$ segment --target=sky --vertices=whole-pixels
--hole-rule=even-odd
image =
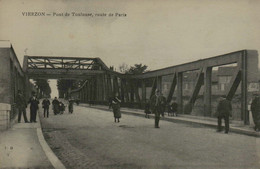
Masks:
[[[101,0],[55,0],[0,0],[0,40],[9,40],[13,46],[19,60],[22,64],[24,55],[51,56],[100,57],[108,67],[113,65],[118,71],[118,66],[123,63],[130,65],[140,63],[148,65],[148,69],[152,70],[175,65],[245,49],[252,49],[260,51],[260,1],[256,0],[220,0],[216,1],[208,0]],[[71,16],[71,12],[101,14],[99,13],[113,14],[117,13],[126,15],[120,17],[116,16],[109,17],[96,16],[92,17],[82,16]],[[23,12],[44,12],[52,15],[50,16],[23,16]],[[70,16],[53,16],[53,13],[64,13],[68,12]]]

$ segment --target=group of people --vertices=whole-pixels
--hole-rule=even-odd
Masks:
[[[64,103],[63,102],[58,100],[56,96],[52,102],[53,107],[52,107],[54,114],[54,115],[63,114],[65,111],[65,107],[66,107]],[[46,98],[45,98],[42,103],[42,105],[44,109],[44,118],[45,116],[45,112],[47,112],[47,118],[49,114],[49,109],[50,101]],[[74,101],[73,99],[69,99],[68,102],[69,102],[68,107],[69,113],[73,113],[73,107]]]
[[[18,94],[16,100],[16,104],[19,111],[18,118],[18,122],[21,123],[21,115],[23,114],[24,119],[25,123],[29,123],[29,122],[33,123],[37,122],[36,118],[39,102],[36,96],[36,93],[32,91],[32,95],[27,103],[25,99],[21,90],[18,90]],[[159,124],[160,116],[164,116],[165,108],[167,104],[165,98],[157,88],[155,94],[151,98],[149,102],[145,106],[145,117],[149,118],[149,114],[155,114],[155,123],[154,127],[159,129]],[[218,124],[217,131],[220,132],[222,131],[222,118],[225,122],[225,133],[229,133],[229,119],[232,115],[232,108],[231,101],[224,96],[222,96],[217,106],[217,112]],[[260,131],[260,97],[256,94],[252,101],[251,106],[251,110],[255,127],[254,126],[255,131]],[[119,123],[121,118],[120,105],[121,101],[118,96],[116,96],[109,99],[109,108],[113,107],[114,121]],[[65,105],[56,98],[52,102],[54,115],[61,114],[65,111]],[[42,107],[44,110],[44,117],[49,117],[49,111],[50,101],[45,97],[42,102]],[[178,103],[174,102],[168,106],[168,115],[171,114],[177,116]],[[73,113],[73,103],[76,101],[73,99],[69,99],[69,105],[68,107],[69,113]],[[30,121],[28,121],[26,114],[26,109],[28,104],[30,104]]]
[[[23,116],[25,123],[34,123],[38,122],[36,120],[37,112],[39,108],[39,103],[40,103],[36,96],[36,92],[32,92],[32,96],[30,97],[28,103],[26,100],[21,90],[18,90],[18,94],[16,100],[16,105],[18,109],[18,123],[22,122],[21,121],[21,117],[23,114]],[[65,105],[55,97],[55,98],[52,102],[54,115],[61,114],[63,114],[65,110]],[[44,118],[47,117],[48,119],[49,115],[49,107],[51,103],[47,97],[45,97],[42,102],[42,105]],[[73,113],[73,107],[74,101],[73,99],[69,99],[69,105],[68,107],[69,113]],[[30,121],[28,121],[26,113],[26,109],[28,104],[30,104]]]
[[[160,116],[164,116],[165,108],[167,104],[165,97],[162,95],[158,89],[156,89],[155,93],[156,94],[151,97],[150,102],[145,104],[145,117],[148,118],[151,113],[155,115],[155,119],[154,126],[155,128],[159,128],[159,124]],[[218,122],[217,125],[217,132],[221,132],[222,130],[222,119],[224,119],[225,123],[225,133],[229,133],[229,117],[232,117],[232,107],[231,102],[226,96],[222,96],[219,101],[217,107],[217,112],[216,110]],[[251,104],[251,109],[253,118],[255,125],[255,131],[260,131],[260,96],[256,95]],[[120,107],[121,100],[117,96],[109,99],[109,108],[111,108],[112,106],[114,117],[115,122],[119,122],[119,118],[121,118]],[[177,113],[178,105],[175,101],[171,103],[173,104],[168,105],[168,115],[172,113],[172,116],[177,116]]]
[[[166,99],[161,93],[160,95],[159,89],[149,102],[146,102],[144,111],[145,115],[145,118],[150,118],[149,114],[152,114],[155,110],[154,103],[154,99],[155,101],[156,96],[161,99],[157,99],[159,100],[159,104],[157,105],[157,109],[159,110],[162,117],[164,117],[165,110],[167,107],[168,116],[177,116],[178,105],[175,100],[169,104],[167,104]],[[153,108],[153,111],[152,110]]]
[[[217,130],[218,132],[222,131],[222,130],[221,122],[223,118],[225,122],[225,133],[228,133],[229,131],[229,117],[232,117],[232,108],[231,101],[226,98],[227,97],[222,97],[219,102],[217,108],[218,127]],[[254,99],[253,97],[250,107],[251,105],[251,109],[253,120],[255,125],[254,130],[258,132],[259,130],[260,132],[260,99],[259,95],[255,94],[254,95]]]
[[[155,95],[152,96],[150,100],[150,101],[145,104],[145,108],[144,113],[145,111],[145,117],[148,118],[149,118],[149,114],[153,113],[154,115],[155,113],[155,128],[159,128],[159,124],[160,116],[164,117],[165,108],[168,107],[168,116],[177,116],[177,114],[178,104],[174,101],[170,104],[167,105],[167,103],[166,98],[162,95],[158,89],[155,90]]]
[[[54,115],[61,114],[63,114],[65,110],[65,106],[64,103],[58,100],[56,96],[52,102]]]
[[[166,98],[162,95],[158,89],[156,89],[155,94],[151,99],[149,103],[146,103],[145,108],[145,112],[146,116],[145,117],[149,118],[149,114],[153,113],[154,115],[155,113],[155,128],[159,128],[159,124],[160,116],[164,116],[165,108],[167,103],[166,102]],[[118,96],[116,96],[109,99],[109,108],[113,107],[111,108],[113,109],[114,121],[116,122],[120,122],[119,119],[121,118],[120,105],[121,101]],[[177,106],[178,106],[176,102],[173,102],[170,106],[169,104],[168,113],[171,113],[177,116]]]
[[[21,115],[23,114],[24,119],[25,123],[29,123],[29,122],[34,123],[38,122],[36,120],[37,111],[39,107],[38,108],[39,101],[36,96],[36,93],[34,92],[32,92],[32,96],[30,97],[28,103],[26,100],[21,90],[18,90],[18,94],[16,100],[16,105],[18,109],[18,123],[22,122],[21,121]],[[26,109],[28,104],[30,104],[30,121],[28,121],[26,114]]]

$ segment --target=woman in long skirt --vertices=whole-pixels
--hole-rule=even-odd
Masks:
[[[112,101],[112,106],[114,117],[115,122],[119,122],[117,123],[121,122],[119,120],[120,117],[121,119],[120,105],[121,101],[118,97],[114,97]]]

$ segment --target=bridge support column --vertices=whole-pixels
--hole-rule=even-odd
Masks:
[[[118,78],[115,76],[113,79],[113,83],[114,93],[115,97],[117,94],[120,95],[119,91]]]
[[[83,100],[80,100],[84,103],[86,103],[87,98],[87,94],[86,89],[87,88],[85,84],[79,92],[83,94],[84,98],[83,96]],[[75,99],[76,99],[76,98],[75,97]]]
[[[104,101],[105,101],[105,86],[104,79],[104,75],[101,75],[100,78],[100,84],[101,82],[100,87],[102,91],[101,94],[101,100]]]
[[[141,100],[139,94],[139,81],[138,80],[134,80],[133,86],[134,88],[134,93],[136,100],[137,103],[141,103]]]
[[[142,99],[143,107],[145,105],[146,101],[146,89],[145,80],[143,80],[141,81],[142,85]]]
[[[134,86],[133,82],[134,84],[133,80],[129,80],[128,83],[130,87],[130,102],[134,103]]]
[[[89,102],[91,99],[91,78],[88,82],[87,89],[87,100],[85,101]]]
[[[182,88],[183,82],[183,73],[181,72],[180,71],[177,75],[177,97],[178,109],[178,113],[182,114],[183,112],[183,92]]]
[[[90,100],[94,101],[98,100],[97,99],[96,95],[97,97],[97,87],[96,78],[92,78],[92,99]]]
[[[124,93],[125,97],[125,102],[129,102],[130,101],[129,96],[128,88],[126,79],[123,79],[122,83],[123,82]]]
[[[212,71],[212,67],[208,67],[204,69],[204,116],[211,116],[211,91],[212,87],[211,87]]]
[[[96,78],[96,85],[97,83],[96,88],[97,91],[96,92],[97,101],[103,101],[103,91],[102,78],[103,80],[102,75],[98,75]]]
[[[125,91],[125,85],[124,87],[123,80],[125,79],[120,79],[121,86],[120,90],[121,89],[120,93],[121,91],[121,99],[124,104],[125,101],[125,94],[124,89]]]
[[[244,120],[244,124],[249,124],[249,114],[247,106],[247,52],[245,51],[244,50],[242,56],[241,61],[241,65],[240,63],[241,69],[241,109],[242,119]]]
[[[108,97],[107,99],[107,86],[106,79],[106,75],[104,75],[106,74],[102,75],[102,80],[103,94],[103,101],[107,101]]]
[[[157,87],[157,78],[156,76],[153,80],[152,88],[150,96],[150,100],[154,94],[155,96],[155,91]]]
[[[172,99],[172,97],[174,93],[177,82],[177,75],[176,74],[178,73],[174,73],[174,75],[171,86],[169,93],[167,97],[167,103],[170,103]]]
[[[112,92],[114,92],[112,90],[111,77],[110,75],[107,75],[107,79],[108,93],[108,98],[112,96]]]

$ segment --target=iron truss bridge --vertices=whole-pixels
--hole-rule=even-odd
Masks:
[[[106,71],[110,71],[110,70],[103,62],[100,58],[94,58],[72,57],[59,57],[39,56],[25,56],[24,59],[24,71],[27,72],[29,78],[46,78],[51,79],[62,78],[75,79],[82,78],[86,79],[87,78],[95,75],[104,73]]]

